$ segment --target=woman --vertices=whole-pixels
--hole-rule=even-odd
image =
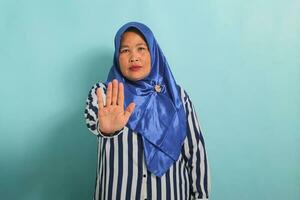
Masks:
[[[115,37],[115,50],[113,64],[106,83],[96,83],[90,91],[85,112],[86,123],[89,130],[98,136],[98,163],[96,185],[94,199],[204,199],[208,199],[210,184],[209,172],[203,137],[198,123],[194,108],[186,92],[176,84],[167,62],[150,29],[142,23],[131,22],[122,26],[118,31]]]

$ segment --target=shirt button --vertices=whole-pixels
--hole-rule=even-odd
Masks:
[[[146,176],[146,174],[143,174],[144,179]]]

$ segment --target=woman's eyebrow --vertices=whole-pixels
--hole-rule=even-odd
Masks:
[[[139,43],[137,44],[135,45],[137,46],[147,46],[146,43]],[[129,45],[122,45],[121,44],[120,49],[125,48],[129,48]]]
[[[135,46],[139,46],[142,45],[147,46],[146,43],[139,43]]]
[[[130,46],[126,45],[121,45],[120,48],[128,48]]]

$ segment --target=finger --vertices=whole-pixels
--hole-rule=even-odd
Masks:
[[[107,87],[106,98],[106,106],[110,106],[111,105],[112,91],[112,84],[113,83],[109,82]]]
[[[112,85],[112,105],[116,105],[117,101],[118,91],[118,81],[115,79],[114,78]]]
[[[130,103],[126,109],[124,114],[125,116],[126,121],[130,120],[129,119],[129,118],[133,112],[135,108],[135,103],[131,102],[133,103]]]
[[[124,107],[124,86],[122,82],[119,83],[118,97],[117,104],[121,106],[122,107]]]
[[[103,109],[104,106],[103,101],[102,92],[102,88],[97,88],[97,92],[98,104],[99,109]]]

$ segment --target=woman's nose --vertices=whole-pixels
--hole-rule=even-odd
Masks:
[[[136,57],[131,57],[130,60],[130,62],[134,62],[138,61],[138,58]]]
[[[134,62],[139,61],[139,57],[135,54],[137,53],[132,53],[131,57],[130,58],[130,62]]]

